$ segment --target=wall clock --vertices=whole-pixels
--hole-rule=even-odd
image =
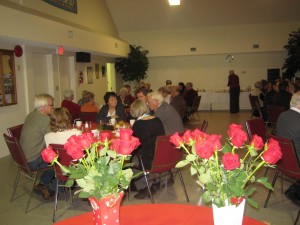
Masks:
[[[233,61],[234,59],[234,57],[232,55],[228,54],[225,59],[225,61],[229,63]]]

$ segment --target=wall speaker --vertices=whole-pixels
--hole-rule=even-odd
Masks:
[[[91,62],[91,54],[86,52],[76,52],[76,62],[82,62],[87,63]]]

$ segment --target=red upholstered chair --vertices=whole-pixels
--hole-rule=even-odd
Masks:
[[[143,161],[142,160],[140,156],[139,159],[143,170],[147,185],[147,186],[151,200],[152,203],[154,203],[153,197],[151,191],[148,178],[149,174],[155,173],[159,175],[159,179],[161,179],[162,175],[164,172],[163,176],[167,176],[167,175],[172,173],[172,169],[176,172],[178,172],[182,187],[184,191],[187,202],[189,202],[189,200],[185,186],[180,169],[174,167],[182,158],[182,151],[174,147],[174,145],[170,143],[169,138],[170,140],[170,135],[165,135],[167,136],[158,136],[156,142],[154,156],[152,163],[151,169],[147,170],[144,167]],[[167,185],[167,182],[165,182],[165,185]]]
[[[26,207],[25,212],[27,214],[30,203],[33,190],[37,180],[37,178],[43,171],[48,170],[53,168],[51,167],[41,169],[33,170],[30,169],[24,153],[22,148],[17,137],[11,137],[5,134],[3,134],[3,136],[5,140],[11,155],[15,163],[18,168],[17,175],[14,184],[13,189],[13,193],[11,199],[11,203],[14,199],[15,201],[15,196],[16,190],[19,186],[19,181],[20,175],[23,175],[28,178],[32,181],[32,185]]]
[[[249,138],[251,140],[254,134],[255,134],[261,137],[265,143],[267,140],[267,131],[264,123],[263,118],[256,118],[254,119],[248,120],[245,122]]]
[[[269,114],[268,123],[272,126],[273,130],[273,133],[277,134],[276,133],[276,127],[277,121],[281,113],[285,110],[284,107],[279,106],[275,106],[269,105],[267,106],[268,116]]]
[[[197,113],[199,120],[200,120],[199,112],[199,108],[201,99],[201,96],[195,96],[193,100],[193,103],[191,108],[187,108],[187,117],[191,117],[190,116],[195,120],[194,113]]]
[[[63,173],[60,168],[56,163],[54,166],[56,178],[57,178],[56,188],[55,195],[54,209],[53,218],[53,222],[55,222],[56,218],[57,204],[58,200],[59,188],[64,188],[64,193],[66,188],[65,183],[68,179],[68,176],[64,174]],[[71,156],[67,154],[66,150],[64,149],[64,145],[56,144],[50,144],[50,145],[55,152],[59,155],[58,160],[59,161],[61,165],[68,167],[71,163],[72,159],[73,160]],[[71,201],[72,203],[72,199],[71,188],[68,188]]]
[[[251,115],[250,119],[252,119],[253,116],[263,118],[261,110],[261,107],[259,103],[259,99],[258,96],[254,96],[250,94],[249,95],[249,99],[251,107]]]
[[[23,125],[24,124],[21,124],[16,126],[8,128],[7,127],[8,135],[11,137],[16,137],[19,141],[20,139],[21,133]]]
[[[80,112],[79,114],[80,120],[84,123],[87,121],[96,122],[96,117],[97,113],[95,112]]]
[[[296,180],[300,180],[300,167],[297,155],[294,146],[293,141],[288,139],[283,138],[268,134],[268,139],[271,138],[278,141],[281,148],[282,154],[282,160],[278,161],[275,174],[272,183],[272,187],[274,187],[276,181],[279,175],[283,179],[293,182]],[[272,191],[273,190],[269,190],[264,206],[266,208],[270,198]],[[295,223],[295,225],[296,225],[299,219],[300,214],[300,210],[299,209],[298,214]],[[283,192],[283,181],[281,187],[281,192]]]

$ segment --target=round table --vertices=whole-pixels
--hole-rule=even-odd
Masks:
[[[213,225],[213,221],[212,208],[200,206],[179,204],[140,204],[136,205],[120,206],[120,225],[141,225],[139,224],[148,225],[197,225],[201,224],[206,225]],[[57,222],[55,225],[93,225],[92,212],[82,214],[74,217]],[[256,220],[248,217],[244,215],[243,225],[265,225],[265,223]]]

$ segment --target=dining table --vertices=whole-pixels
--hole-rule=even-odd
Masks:
[[[120,207],[120,225],[141,225],[139,224],[148,225],[213,225],[213,215],[211,207],[200,206],[183,204],[136,204],[134,205],[126,205]],[[93,225],[93,216],[92,212],[88,212],[54,223],[54,225]],[[262,222],[246,216],[244,216],[243,221],[243,225],[266,225],[266,223]]]

